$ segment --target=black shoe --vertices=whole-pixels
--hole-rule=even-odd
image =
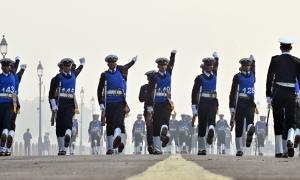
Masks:
[[[294,144],[294,148],[298,148],[298,144],[300,143],[300,135],[296,135],[295,137]]]
[[[207,144],[211,145],[213,141],[214,134],[214,130],[213,129],[209,129],[207,136]]]
[[[154,145],[149,145],[147,149],[149,154],[153,154],[154,149],[153,146]]]
[[[288,153],[283,153],[282,156],[282,158],[288,158],[288,156],[289,158]]]
[[[226,153],[224,149],[222,152],[223,155]]]
[[[5,146],[7,138],[7,135],[3,133],[1,136],[1,139],[0,146],[3,147]]]
[[[7,140],[6,144],[7,148],[11,148],[13,141],[13,137],[10,135],[7,136]]]
[[[160,137],[161,143],[162,141],[162,146],[163,148],[166,147],[166,146],[169,142],[169,137],[167,135],[168,131],[167,127],[164,127],[162,130]]]
[[[262,156],[263,156],[263,153],[260,153],[257,155]]]
[[[11,152],[10,151],[6,151],[5,154],[5,156],[11,156]]]
[[[243,152],[241,151],[237,151],[236,156],[243,156]]]
[[[71,138],[70,135],[66,134],[64,138],[64,144],[65,148],[68,148],[70,143]]]
[[[287,141],[288,155],[290,157],[294,157],[294,147],[293,143],[289,140]]]
[[[121,142],[118,147],[118,153],[122,153],[124,148],[124,144]]]
[[[118,148],[121,142],[121,136],[117,136],[114,140],[113,143],[113,147],[114,149]]]
[[[255,127],[253,126],[251,126],[247,133],[246,143],[246,147],[250,147],[252,142],[253,135],[255,131]]]
[[[277,153],[276,155],[275,153],[275,158],[283,158],[283,153]]]
[[[206,153],[207,155],[206,150],[199,150],[198,153],[198,155],[206,155]]]
[[[58,154],[58,156],[62,156],[66,155],[66,151],[59,151]]]
[[[160,151],[154,150],[153,153],[153,155],[162,155],[162,152]]]
[[[2,152],[1,150],[0,155],[1,156],[5,156],[5,152]]]
[[[112,149],[108,149],[110,150],[107,150],[106,155],[112,155],[114,153]]]

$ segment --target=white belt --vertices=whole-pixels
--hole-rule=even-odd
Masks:
[[[167,93],[157,92],[156,91],[156,96],[160,96],[167,97]]]
[[[74,98],[74,94],[66,93],[60,93],[59,96],[65,98],[70,98],[70,99]]]
[[[239,93],[238,95],[239,97],[250,98],[246,93]]]
[[[201,93],[201,97],[212,98],[216,98],[217,96],[217,94],[215,93]]]
[[[286,87],[294,88],[295,87],[295,83],[290,83],[280,82],[276,82],[276,84],[281,86]]]
[[[118,95],[116,96],[120,95],[123,95],[123,91],[119,90],[108,90],[107,93],[107,95]]]
[[[9,93],[0,93],[0,97],[8,98],[12,98],[13,96],[13,94]]]

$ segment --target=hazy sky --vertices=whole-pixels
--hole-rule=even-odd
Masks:
[[[199,67],[202,58],[209,56],[215,51],[219,52],[220,60],[217,89],[220,107],[220,112],[229,115],[228,98],[233,75],[238,72],[239,65],[238,60],[253,54],[257,63],[256,99],[260,101],[262,106],[261,111],[265,112],[265,86],[266,74],[271,56],[280,53],[279,49],[278,38],[285,35],[292,36],[295,42],[292,54],[297,55],[300,50],[299,1],[295,0],[228,0],[224,1],[218,0],[125,0],[90,0],[86,1],[72,0],[53,0],[49,1],[35,0],[0,0],[1,10],[0,34],[5,34],[8,42],[8,57],[14,58],[18,54],[22,59],[22,63],[28,64],[28,68],[25,73],[20,88],[20,100],[33,99],[38,96],[38,79],[36,73],[36,69],[39,59],[45,68],[43,79],[46,89],[46,98],[49,90],[50,79],[58,72],[57,62],[64,57],[74,58],[77,63],[80,57],[84,56],[87,60],[86,65],[77,80],[77,92],[79,97],[80,86],[85,88],[86,103],[90,103],[91,97],[96,95],[100,74],[107,69],[104,59],[107,54],[112,53],[119,55],[119,64],[128,63],[133,56],[138,55],[138,62],[129,70],[128,85],[128,101],[134,117],[136,113],[142,113],[143,105],[138,102],[138,94],[140,86],[146,82],[145,72],[151,69],[156,69],[155,58],[162,56],[169,57],[171,49],[177,49],[178,53],[176,59],[172,80],[172,95],[177,113],[187,112],[191,114],[191,91],[194,79],[202,71]],[[33,111],[37,110],[33,106]]]

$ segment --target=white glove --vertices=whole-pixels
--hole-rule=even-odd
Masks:
[[[220,58],[219,57],[217,52],[213,52],[212,56],[216,59]]]
[[[148,106],[147,108],[147,112],[152,113],[154,112],[152,111],[154,111],[152,106]]]
[[[249,58],[249,59],[254,60],[254,56],[251,54]]]
[[[105,110],[104,104],[100,104],[100,110],[103,111]]]
[[[20,58],[21,57],[17,56],[16,55],[15,60],[19,60],[20,62]]]
[[[197,116],[198,112],[197,111],[196,105],[192,105],[192,110],[193,116]]]
[[[80,65],[85,65],[85,61],[86,62],[84,57],[83,57],[79,59],[80,63]]]
[[[53,109],[51,110],[56,112],[58,109],[55,99],[50,99],[50,103],[52,108]]]
[[[133,57],[131,61],[136,62],[137,60],[137,56]]]
[[[171,53],[176,54],[177,52],[177,50],[172,50]]]
[[[27,68],[27,65],[25,64],[21,64],[20,67],[23,71],[24,70]]]
[[[268,108],[271,108],[272,104],[272,98],[271,97],[267,97],[267,100]]]
[[[231,115],[233,113],[235,113],[235,108],[232,108],[231,106],[230,111]]]

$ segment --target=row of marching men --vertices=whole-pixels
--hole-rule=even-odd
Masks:
[[[20,65],[20,70],[18,71],[20,61],[20,57],[16,56],[15,60],[8,58],[4,58],[0,60],[2,72],[0,75],[0,130],[1,134],[0,143],[0,156],[10,156],[12,152],[12,146],[14,138],[16,126],[16,121],[17,115],[20,111],[20,107],[18,95],[19,91],[19,85],[24,72],[26,68],[26,64]]]
[[[295,95],[296,79],[300,79],[300,60],[296,57],[290,54],[292,47],[292,40],[288,38],[282,38],[280,41],[280,49],[283,54],[272,57],[268,72],[266,87],[267,102],[273,109],[275,140],[275,157],[283,157],[282,139],[286,137],[286,147],[288,151],[288,156],[294,156],[294,147],[300,142],[300,134],[296,129],[297,124],[295,118],[295,113],[296,101],[300,101]],[[141,102],[144,102],[144,116],[146,121],[148,150],[151,154],[162,154],[161,148],[166,147],[169,142],[169,120],[174,107],[171,97],[171,87],[172,73],[175,61],[176,50],[172,50],[170,59],[164,57],[156,59],[158,70],[147,72],[148,83],[141,88],[139,98]],[[102,111],[101,116],[102,125],[106,125],[107,143],[107,154],[113,154],[114,150],[120,153],[123,151],[125,142],[125,125],[124,120],[126,115],[130,110],[126,101],[127,81],[128,70],[135,64],[137,57],[135,57],[127,64],[122,66],[117,65],[118,57],[115,55],[108,55],[105,59],[109,69],[101,74],[97,92],[99,105]],[[215,135],[215,119],[218,109],[218,103],[216,87],[217,81],[217,73],[219,61],[218,53],[214,52],[212,57],[203,58],[201,66],[202,73],[195,78],[194,84],[192,90],[192,106],[193,118],[192,123],[198,116],[198,155],[206,155],[206,144],[210,145]],[[246,146],[250,147],[255,132],[254,121],[254,115],[256,108],[254,101],[255,93],[254,85],[255,83],[255,61],[253,55],[248,58],[243,58],[239,60],[241,66],[238,72],[233,78],[230,94],[230,101],[229,106],[232,117],[230,123],[232,127],[235,126],[237,156],[242,156],[243,152],[241,148],[244,119],[246,124]],[[56,130],[60,149],[58,154],[65,155],[64,147],[68,147],[71,137],[70,132],[72,117],[76,111],[75,83],[78,73],[77,69],[72,69],[73,59],[65,58],[60,63],[62,67],[60,73],[56,76],[51,84],[49,95],[49,99],[54,115],[52,119],[56,120]],[[81,59],[81,64],[85,59]]]

